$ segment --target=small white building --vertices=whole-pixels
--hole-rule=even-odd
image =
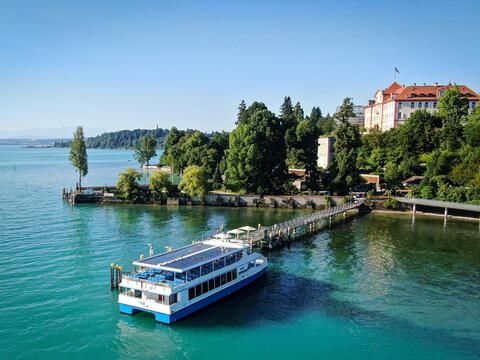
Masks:
[[[335,137],[320,137],[318,140],[318,153],[317,166],[321,168],[327,169],[333,162]]]

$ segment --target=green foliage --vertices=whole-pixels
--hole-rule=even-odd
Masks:
[[[347,204],[353,201],[354,200],[353,196],[347,195],[343,197],[342,200],[342,204]]]
[[[132,149],[142,136],[148,135],[152,136],[157,140],[157,144],[163,144],[165,138],[168,134],[169,130],[159,128],[151,130],[142,129],[130,130],[124,130],[113,132],[104,133],[94,137],[90,137],[85,140],[87,148],[99,148],[104,149],[125,148]],[[65,141],[67,142],[56,142],[54,147],[69,147],[71,142]]]
[[[208,136],[198,131],[180,131],[175,128],[172,128],[165,142],[165,146],[164,153],[161,158],[161,162],[170,165],[175,173],[180,174],[186,167],[194,165],[203,167],[208,176],[212,176],[215,170],[217,164],[224,163],[225,152],[229,145],[229,134],[225,132],[215,132]]]
[[[391,189],[397,187],[402,179],[402,176],[399,170],[399,167],[393,162],[388,162],[385,168],[384,177],[385,182],[388,188]]]
[[[194,165],[186,168],[182,179],[179,185],[179,189],[183,191],[192,197],[198,197],[203,200],[208,192],[208,177],[207,173],[204,168]]]
[[[323,198],[325,198],[326,208],[331,208],[333,205],[333,198],[331,196],[327,195]]]
[[[457,161],[457,157],[456,153],[446,150],[435,150],[432,154],[431,161],[428,162],[427,165],[425,176],[430,177],[438,176],[440,175],[444,175],[450,172],[450,171]]]
[[[129,168],[124,171],[120,173],[117,183],[117,190],[122,198],[128,200],[137,200],[139,193],[139,183],[138,183],[141,178],[141,174],[133,168]]]
[[[235,192],[243,190],[260,194],[278,194],[284,191],[287,181],[286,153],[284,131],[281,120],[274,115],[263,103],[255,102],[244,111],[237,127],[230,135],[230,146],[226,157],[227,167],[225,174],[227,187]]]
[[[152,194],[155,199],[159,199],[161,197],[162,193],[168,190],[168,185],[169,187],[171,183],[170,176],[168,173],[161,171],[157,172],[156,172],[150,177],[149,184],[149,188]]]
[[[235,123],[237,126],[242,116],[246,109],[246,104],[244,100],[242,100],[238,107],[237,119]]]
[[[359,172],[356,163],[358,153],[358,149],[361,143],[360,139],[360,135],[357,128],[349,124],[347,120],[351,112],[353,112],[352,107],[351,100],[347,98],[337,114],[341,120],[341,123],[337,129],[336,134],[335,153],[335,157],[333,165],[334,171],[336,175],[333,181],[335,189],[340,194],[344,194],[348,192],[352,186],[358,183],[358,178]]]
[[[425,110],[416,110],[410,117],[398,130],[397,146],[401,155],[406,157],[409,156],[417,156],[421,154],[430,152],[439,146],[439,130],[442,125],[442,120],[437,115],[429,113]]]
[[[452,88],[445,90],[444,95],[439,99],[438,113],[443,120],[442,137],[442,143],[444,148],[450,151],[456,150],[461,146],[463,135],[462,121],[464,120],[468,113],[468,99],[462,96],[458,88]]]
[[[336,122],[334,118],[328,114],[327,115],[327,116],[320,119],[317,125],[321,134],[328,135],[333,133],[336,127]]]
[[[398,200],[394,198],[388,198],[384,203],[384,207],[388,209],[395,209],[399,208],[400,205]]]
[[[149,165],[149,161],[156,155],[156,151],[157,141],[153,136],[149,135],[145,135],[140,138],[137,144],[134,145],[134,157],[139,163],[142,167],[145,164]]]
[[[76,130],[73,136],[73,139],[71,143],[70,150],[69,159],[76,170],[79,176],[79,188],[81,188],[81,179],[88,174],[88,159],[84,135],[83,128],[79,126]]]
[[[336,118],[342,123],[343,123],[347,122],[350,118],[355,116],[355,114],[353,108],[353,103],[351,98],[348,97],[343,100],[342,106],[341,104],[339,111],[335,113],[335,118]]]
[[[213,189],[217,190],[222,188],[222,182],[223,184],[222,175],[219,164],[217,164],[213,177]]]
[[[473,147],[480,147],[480,106],[477,106],[473,112],[468,116],[467,122],[464,128],[464,134],[467,144]]]

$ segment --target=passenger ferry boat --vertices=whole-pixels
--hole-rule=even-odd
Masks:
[[[140,311],[154,313],[156,321],[169,324],[178,320],[227,296],[251,283],[263,275],[267,269],[267,259],[259,253],[252,252],[250,247],[245,241],[230,239],[227,234],[219,234],[215,238],[203,241],[175,250],[141,259],[133,262],[133,271],[129,273],[123,273],[120,285],[119,304],[120,312],[131,315]]]

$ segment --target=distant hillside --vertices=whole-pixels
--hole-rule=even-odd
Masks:
[[[159,146],[163,146],[164,140],[170,130],[158,128],[158,129],[149,130],[145,129],[126,130],[104,133],[94,137],[90,137],[86,139],[86,144],[87,148],[113,149],[116,148],[132,148],[138,141],[141,137],[148,134],[155,137]],[[69,147],[71,141],[59,141],[54,144],[55,147]]]

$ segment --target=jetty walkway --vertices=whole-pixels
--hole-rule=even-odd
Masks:
[[[327,219],[331,223],[332,221],[332,217],[341,213],[345,217],[348,211],[359,208],[364,203],[361,201],[355,201],[334,206],[321,211],[317,211],[311,214],[299,217],[280,223],[265,227],[261,227],[257,230],[249,234],[249,241],[254,245],[271,248],[284,241],[288,241],[295,237],[300,229],[307,229],[308,231],[313,232],[317,230],[323,221]]]

